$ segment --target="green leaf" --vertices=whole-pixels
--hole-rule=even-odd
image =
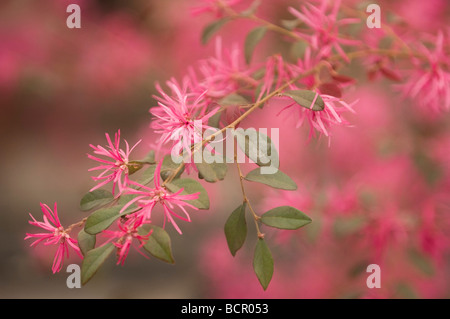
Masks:
[[[405,299],[418,299],[419,297],[415,290],[408,284],[404,282],[401,282],[397,284],[396,289],[396,294],[398,298]]]
[[[94,248],[96,243],[96,236],[94,235],[89,234],[84,231],[84,229],[81,229],[77,236],[78,245],[84,257],[86,253]]]
[[[150,164],[154,164],[156,163],[155,158],[155,152],[156,151],[152,150],[142,159],[140,160],[135,160],[130,162],[133,163],[137,163]]]
[[[274,227],[276,228],[294,230],[306,225],[312,222],[311,218],[306,215],[297,209],[289,206],[282,206],[270,210],[261,216],[261,222],[268,226]]]
[[[366,273],[367,268],[368,267],[366,266],[371,264],[369,260],[361,260],[353,265],[349,270],[348,273],[349,277],[354,278],[365,273]]]
[[[127,166],[129,175],[131,175],[138,171],[139,170],[143,167],[143,163],[136,163],[130,162]]]
[[[227,171],[227,164],[225,163],[218,163],[214,162],[210,164],[205,162],[206,161],[203,161],[199,163],[196,163],[196,166],[202,178],[203,178],[208,182],[216,182],[220,180],[223,180],[226,175]]]
[[[94,212],[87,218],[84,229],[86,233],[94,235],[106,229],[117,219],[122,216],[126,215],[128,210],[122,213],[119,213],[123,206],[115,206],[113,207],[105,208],[98,210]]]
[[[250,64],[253,52],[256,46],[262,39],[266,33],[268,27],[262,26],[255,28],[249,32],[245,40],[244,48],[245,54],[245,59],[247,64]]]
[[[157,226],[151,225],[144,225],[143,227],[139,228],[138,233],[141,235],[147,235],[151,229],[152,232],[149,239],[143,247],[147,251],[153,256],[163,261],[171,264],[175,263],[172,252],[171,245],[171,240],[167,232],[162,228]]]
[[[408,251],[408,255],[410,260],[414,265],[416,267],[420,270],[425,274],[429,276],[434,276],[435,272],[433,265],[427,256],[415,249],[411,249]]]
[[[251,104],[246,98],[238,94],[234,93],[233,93],[224,97],[218,101],[218,104],[222,106],[238,106],[247,105]]]
[[[118,201],[117,204],[122,207],[126,204],[133,199],[139,195],[133,194],[125,194],[127,195],[122,195],[120,196]],[[132,207],[136,204],[133,204],[133,205],[129,207]]]
[[[295,182],[287,175],[279,170],[273,174],[261,174],[261,168],[256,168],[248,173],[245,178],[246,180],[256,182],[262,183],[267,185],[278,189],[291,190],[296,190],[297,186]]]
[[[293,30],[301,24],[301,21],[297,19],[290,20],[284,19],[282,21],[281,19],[281,24],[284,28],[289,30],[291,31]]]
[[[82,211],[87,211],[92,209],[109,203],[113,201],[114,197],[111,192],[101,189],[97,189],[84,195],[80,202],[80,207]]]
[[[208,125],[215,128],[219,128],[220,124],[221,117],[222,115],[222,111],[220,111],[216,113],[208,119]]]
[[[279,162],[278,153],[274,144],[268,136],[260,132],[253,128],[249,128],[245,130],[241,128],[239,128],[233,131],[239,147],[245,154],[249,158],[259,166],[272,166],[278,168],[279,166]]]
[[[364,217],[360,216],[353,216],[355,217],[337,218],[336,217],[333,227],[334,232],[336,236],[340,238],[354,234],[360,230],[365,224],[366,219]]]
[[[230,251],[233,256],[235,256],[236,252],[242,247],[246,239],[247,233],[247,226],[245,216],[246,204],[244,203],[234,210],[226,221],[224,229],[227,242]]]
[[[183,192],[180,194],[191,194],[195,193],[200,192],[199,196],[197,199],[185,201],[200,209],[209,209],[210,203],[208,195],[206,191],[202,185],[198,181],[188,178],[181,179],[175,180],[170,183],[166,184],[166,187],[172,192],[177,192],[179,189],[184,188]]]
[[[274,263],[272,255],[267,245],[263,239],[258,239],[254,254],[253,265],[254,270],[257,277],[264,290],[266,290],[272,278],[274,269]]]
[[[264,66],[263,68],[261,68],[257,70],[252,74],[252,78],[258,81],[258,80],[262,80],[265,75],[267,70],[266,69]],[[260,84],[261,86],[263,85],[261,84]],[[255,95],[257,95],[256,93]]]
[[[295,102],[301,106],[314,111],[320,111],[324,110],[324,103],[321,97],[318,93],[312,91],[306,90],[287,90],[282,93],[282,95],[292,98]],[[315,99],[313,106],[312,103],[314,100]]]
[[[138,183],[145,186],[146,185],[151,182],[154,178],[154,173],[156,168],[156,164],[152,164],[154,165],[150,165],[142,174],[142,175],[138,181]]]
[[[260,6],[261,2],[261,0],[257,0],[253,1],[249,7],[250,8],[248,8],[240,13],[241,16],[246,17],[253,15],[256,11],[259,6]]]
[[[231,19],[228,18],[222,18],[211,23],[204,28],[201,37],[202,44],[206,44],[214,34],[215,33],[226,23]]]
[[[161,169],[160,175],[163,180],[165,180],[170,176],[177,170],[180,165],[181,164],[174,163],[170,154],[169,154],[164,157]],[[176,179],[180,177],[184,170],[184,165],[183,168],[178,172],[174,178]]]
[[[437,161],[436,161],[430,156],[426,152],[418,151],[412,155],[413,162],[418,170],[424,177],[427,182],[431,185],[434,185],[441,180],[444,175],[443,172],[443,167],[441,167]]]
[[[295,61],[304,57],[306,49],[309,47],[308,43],[304,41],[299,41],[292,43],[292,44],[290,48],[290,54]]]
[[[83,260],[81,270],[81,280],[83,285],[87,283],[95,274],[104,262],[111,254],[114,251],[115,247],[112,242],[105,245],[94,249],[93,249],[88,252]]]

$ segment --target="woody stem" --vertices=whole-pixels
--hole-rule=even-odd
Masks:
[[[243,197],[243,202],[248,206],[251,213],[252,213],[255,224],[256,229],[258,238],[264,238],[264,234],[262,233],[261,233],[258,222],[261,218],[260,216],[255,213],[246,194],[243,182],[244,178],[244,174],[243,176],[238,160],[237,162],[237,155],[235,151],[234,159],[237,166],[238,171],[239,175],[240,184]]]

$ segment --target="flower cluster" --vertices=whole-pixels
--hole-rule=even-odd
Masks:
[[[117,264],[121,264],[123,265],[128,255],[130,248],[133,243],[133,239],[135,239],[141,244],[135,249],[146,258],[149,258],[139,250],[148,240],[153,230],[150,230],[144,235],[139,234],[139,230],[142,226],[146,224],[142,219],[135,216],[131,215],[126,218],[124,223],[120,219],[117,223],[119,231],[104,230],[103,235],[108,238],[109,238],[105,244],[114,240],[117,240],[113,243],[117,248]]]
[[[301,21],[305,23],[309,28],[306,32],[298,31],[298,34],[307,41],[320,57],[328,57],[332,54],[332,49],[335,49],[338,53],[346,62],[350,62],[350,60],[343,49],[341,45],[360,45],[359,41],[352,39],[346,38],[339,34],[339,27],[351,24],[359,23],[362,21],[357,18],[349,18],[338,20],[338,16],[341,0],[332,1],[332,7],[329,6],[329,1],[320,1],[320,6],[317,7],[309,3],[303,6],[301,12],[291,6],[288,11]]]
[[[180,194],[184,191],[183,187],[174,193],[170,193],[165,187],[162,187],[160,176],[162,161],[160,161],[156,168],[154,176],[154,188],[150,188],[135,182],[132,184],[139,189],[128,189],[126,194],[135,195],[137,196],[122,207],[121,213],[124,211],[134,203],[136,203],[138,207],[138,211],[134,213],[135,219],[143,222],[151,220],[152,212],[156,205],[162,205],[164,212],[164,228],[166,220],[168,220],[180,234],[183,234],[173,218],[175,217],[188,222],[191,221],[189,215],[184,207],[188,207],[197,210],[196,207],[184,201],[197,199],[200,193],[195,193],[186,195]],[[174,207],[178,207],[186,217],[181,216],[173,211]]]
[[[172,96],[170,96],[163,91],[159,84],[155,85],[162,97],[154,96],[158,101],[158,106],[150,109],[151,114],[156,118],[151,125],[155,132],[162,135],[159,141],[158,150],[164,144],[172,141],[172,149],[175,148],[180,152],[186,152],[191,155],[191,149],[194,143],[201,141],[203,137],[203,129],[209,128],[208,124],[208,119],[217,112],[218,108],[210,109],[205,98],[206,90],[201,93],[197,93],[193,87],[189,77],[186,76],[181,87],[176,80],[167,81],[167,86],[172,90]]]
[[[419,53],[423,55],[425,61],[414,58],[415,69],[409,72],[408,80],[400,87],[404,95],[416,100],[418,105],[425,111],[434,115],[450,110],[450,57],[445,46],[449,41],[448,35],[444,34],[441,30],[436,36],[431,38],[434,48],[430,49],[422,44],[419,45]]]
[[[323,222],[318,247],[319,261],[305,253],[320,270],[327,270],[320,248],[345,243],[335,239],[341,236],[357,241],[348,249],[358,255],[365,250],[364,257],[384,261],[389,249],[404,251],[413,247],[441,262],[448,247],[450,223],[437,221],[443,211],[437,203],[450,189],[446,138],[438,147],[429,141],[446,130],[445,124],[430,128],[411,112],[399,122],[397,108],[388,107],[374,94],[361,105],[349,101],[349,91],[357,88],[359,71],[373,81],[381,74],[412,101],[407,107],[416,107],[439,118],[443,111],[450,111],[450,35],[442,30],[422,36],[424,41],[418,41],[400,24],[392,28],[386,25],[370,34],[361,14],[338,1],[320,0],[285,9],[296,19],[274,23],[259,17],[258,0],[241,12],[237,9],[243,0],[204,0],[202,5],[192,10],[192,14],[211,13],[217,18],[203,30],[202,41],[207,42],[222,25],[246,19],[257,25],[246,34],[243,49],[235,41],[230,46],[220,37],[216,37],[213,55],[186,67],[187,71],[179,80],[172,76],[162,84],[155,83],[154,103],[150,109],[150,127],[158,138],[146,159],[132,160],[131,154],[141,140],[131,147],[126,140],[121,148],[121,130],[112,137],[106,132],[106,145],[90,145],[94,153],[87,157],[99,164],[88,171],[99,171],[92,179],[97,183],[81,200],[80,210],[92,212],[87,218],[66,228],[61,225],[55,204],[53,211],[42,203],[43,221],[38,221],[31,215],[31,225],[44,229],[44,233],[27,233],[26,239],[35,239],[31,245],[58,245],[51,270],[58,273],[72,248],[83,260],[83,266],[90,270],[83,272],[83,283],[87,282],[110,253],[117,251],[117,264],[124,265],[132,246],[145,257],[144,250],[153,256],[169,263],[173,262],[168,227],[181,234],[180,221],[191,222],[190,210],[209,209],[210,199],[204,185],[223,180],[228,171],[227,163],[191,163],[195,152],[212,149],[211,141],[222,133],[228,134],[248,119],[259,125],[266,120],[288,132],[282,145],[298,145],[285,152],[258,136],[258,140],[280,162],[281,154],[292,156],[275,175],[264,176],[259,167],[245,174],[237,161],[238,149],[256,166],[263,166],[261,144],[240,143],[238,138],[233,148],[242,200],[227,220],[224,229],[228,247],[233,256],[244,246],[248,228],[245,215],[251,212],[257,237],[253,265],[260,284],[266,290],[273,275],[272,255],[267,244],[271,228],[293,230],[311,223],[312,219],[300,210],[304,208],[317,212],[316,217]],[[337,136],[341,138],[337,145],[312,152],[307,147],[306,138],[295,129],[309,127],[309,138]],[[247,182],[264,184],[278,193],[254,199],[248,197]],[[306,175],[294,178],[304,183],[310,178],[311,194],[280,195],[279,189],[291,191],[298,189],[291,172]],[[231,269],[220,252],[215,251],[220,276]],[[346,129],[334,131],[335,126],[352,126],[355,122],[365,128],[358,134],[348,133]],[[398,135],[398,140],[381,141],[382,126]],[[75,226],[84,228],[76,241],[69,234]],[[279,238],[284,250],[292,233],[285,232]],[[273,43],[253,56],[253,52],[260,49],[258,42],[269,40]],[[205,131],[211,129],[218,134],[205,139]],[[174,154],[183,156],[184,162],[175,163]],[[286,125],[285,117],[293,118],[295,125]],[[217,275],[216,267],[209,267],[211,277]],[[362,122],[346,117],[353,112]],[[279,34],[277,39],[266,37],[266,33]],[[163,218],[162,227],[157,226],[158,214]],[[96,241],[99,234],[106,240],[100,244]],[[228,287],[229,279],[218,281]],[[355,166],[363,171],[355,174]],[[349,224],[340,225],[341,218]],[[412,194],[404,195],[405,188]]]
[[[115,139],[113,143],[108,133],[105,133],[108,144],[106,148],[100,145],[96,146],[91,144],[90,147],[94,149],[95,154],[106,157],[107,159],[100,158],[89,154],[86,155],[91,159],[99,162],[103,164],[92,168],[88,171],[100,170],[104,171],[97,176],[91,178],[95,181],[102,181],[89,190],[92,191],[102,187],[110,182],[113,182],[112,193],[115,194],[117,185],[120,194],[129,185],[130,179],[129,181],[130,169],[134,166],[130,163],[129,158],[130,154],[133,150],[140,142],[139,140],[130,150],[129,143],[125,140],[126,150],[120,149],[120,129],[115,135]]]

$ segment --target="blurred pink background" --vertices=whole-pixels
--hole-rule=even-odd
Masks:
[[[104,132],[114,133],[118,128],[131,145],[143,138],[134,155],[138,158],[146,154],[157,137],[151,132],[149,108],[154,105],[155,81],[162,83],[172,76],[180,78],[190,66],[213,52],[213,41],[204,47],[200,40],[201,29],[214,18],[206,15],[192,17],[189,9],[202,1],[113,0],[15,1],[7,0],[0,3],[0,141],[2,148],[0,194],[0,298],[446,298],[450,297],[450,124],[450,115],[445,113],[437,119],[426,119],[412,107],[413,101],[402,99],[387,80],[368,82],[360,64],[352,65],[347,72],[361,80],[357,89],[344,96],[347,101],[359,100],[355,114],[346,118],[354,126],[333,128],[330,148],[325,138],[308,141],[308,129],[295,129],[295,123],[286,113],[276,116],[283,106],[283,101],[272,100],[263,110],[252,115],[244,126],[281,128],[279,150],[282,170],[289,173],[299,186],[295,192],[280,191],[248,183],[249,195],[261,213],[276,206],[291,205],[311,216],[313,223],[295,232],[266,230],[268,242],[275,259],[275,275],[267,291],[262,290],[252,269],[252,257],[255,241],[252,226],[244,248],[233,259],[227,247],[222,227],[230,214],[242,201],[235,167],[230,164],[227,178],[219,184],[206,184],[211,200],[211,210],[191,213],[193,223],[182,223],[183,236],[170,229],[176,265],[167,265],[155,259],[146,260],[132,250],[123,268],[111,259],[83,289],[67,289],[65,270],[53,276],[50,270],[53,252],[41,248],[31,249],[23,239],[32,226],[28,225],[29,213],[40,216],[39,203],[58,204],[61,222],[68,225],[88,215],[79,210],[79,199],[94,185],[87,170],[94,165],[86,156],[90,144],[104,144]],[[392,10],[411,24],[414,31],[434,32],[447,24],[450,9],[447,0],[417,1],[380,2],[382,10]],[[298,6],[300,1],[265,1],[258,12],[273,23],[290,17],[286,10],[288,5]],[[226,25],[221,33],[227,46],[234,40],[242,45],[246,34],[255,24],[243,21]],[[365,267],[372,263],[380,264],[382,272],[382,289],[367,289]],[[69,3],[79,4],[82,12],[82,29],[68,29],[66,8]],[[260,60],[268,53],[287,50],[270,34],[253,57]]]

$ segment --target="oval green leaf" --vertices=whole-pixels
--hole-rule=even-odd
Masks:
[[[224,18],[213,22],[207,25],[203,30],[201,37],[202,44],[206,44],[214,34],[215,33],[227,22],[229,21],[229,18]]]
[[[305,108],[310,109],[314,111],[323,111],[325,106],[323,100],[319,94],[313,91],[305,90],[286,90],[281,95],[289,97],[293,99],[296,103]]]
[[[261,222],[268,226],[275,227],[275,228],[292,230],[297,229],[308,224],[312,222],[311,218],[306,215],[297,209],[293,207],[289,206],[282,206],[270,210],[261,216]]]
[[[87,211],[100,206],[105,205],[109,203],[114,200],[114,197],[111,192],[101,189],[97,189],[84,195],[80,202],[80,207],[82,211]]]
[[[241,16],[246,17],[253,15],[256,11],[260,5],[261,4],[261,0],[254,0],[249,7],[240,13]]]
[[[157,226],[151,225],[145,225],[138,230],[139,235],[147,235],[151,229],[152,232],[149,239],[143,247],[147,251],[156,258],[168,263],[173,264],[175,263],[172,252],[170,235],[162,228]]]
[[[152,150],[143,158],[144,159],[131,161],[131,163],[135,163],[150,164],[155,164],[155,152],[156,151]]]
[[[279,170],[273,174],[261,174],[261,168],[257,168],[257,169],[250,171],[245,178],[246,180],[265,184],[274,188],[288,190],[296,190],[297,186],[295,182],[287,175]]]
[[[127,212],[120,214],[120,211],[123,206],[116,206],[112,207],[101,209],[94,212],[87,218],[84,229],[86,233],[94,235],[106,229],[118,218],[127,214]]]
[[[246,204],[244,203],[234,210],[226,221],[224,229],[227,242],[230,251],[233,256],[235,256],[236,252],[242,247],[246,239],[247,235],[247,226],[245,216]]]
[[[86,255],[88,251],[94,249],[96,242],[96,236],[94,235],[89,234],[84,231],[84,229],[81,229],[77,236],[78,245],[84,257]]]
[[[239,128],[232,131],[236,138],[238,146],[245,154],[249,158],[259,166],[269,166],[277,168],[279,167],[279,160],[278,153],[274,144],[270,138],[266,135],[260,132],[253,128],[244,129]]]
[[[219,111],[216,113],[208,119],[208,126],[214,127],[215,128],[219,128],[220,124],[220,122],[222,115],[222,111]]]
[[[138,181],[138,183],[142,185],[146,185],[151,182],[154,178],[154,173],[156,168],[156,164],[152,164],[154,165],[150,165],[142,174],[142,175]]]
[[[210,164],[205,162],[205,161],[200,162],[202,163],[196,163],[196,166],[201,176],[205,181],[214,183],[225,178],[227,171],[227,164],[225,163],[217,163],[215,162]]]
[[[210,203],[208,195],[205,189],[198,181],[188,178],[184,178],[175,180],[170,183],[166,184],[166,187],[172,192],[177,192],[179,189],[184,188],[183,192],[180,194],[191,194],[195,193],[200,192],[199,196],[197,199],[185,201],[200,209],[209,209]]]
[[[247,64],[250,64],[253,53],[254,50],[256,46],[262,39],[266,33],[268,27],[264,26],[260,26],[255,28],[249,32],[245,40],[244,48],[245,58]]]
[[[115,247],[112,242],[105,245],[94,249],[93,249],[88,252],[83,260],[81,270],[81,281],[83,285],[87,283],[95,274],[101,266],[110,255],[114,251]]]
[[[238,94],[234,93],[231,94],[224,97],[218,101],[218,104],[222,106],[240,106],[247,105],[251,104],[246,98]]]
[[[134,162],[136,163],[129,163],[127,166],[129,175],[133,175],[134,173],[138,171],[142,168],[144,164],[142,163]]]
[[[281,20],[281,24],[284,28],[289,30],[291,31],[293,30],[301,24],[300,20],[296,19],[291,20],[283,19],[285,20]]]
[[[272,255],[264,239],[258,239],[254,253],[253,266],[256,275],[260,283],[264,290],[266,290],[272,278],[274,269],[274,263]]]
[[[333,226],[333,230],[336,237],[340,238],[356,234],[358,232],[365,226],[366,220],[367,219],[362,216],[354,216],[350,217],[344,217],[346,218],[341,217],[335,218],[335,220]]]
[[[413,265],[423,272],[424,274],[428,276],[432,276],[435,274],[435,270],[431,261],[427,256],[418,250],[413,248],[408,251],[408,256]]]
[[[163,180],[165,180],[175,172],[178,168],[180,164],[175,163],[172,159],[171,155],[170,154],[165,156],[162,163],[160,175]],[[176,179],[180,177],[184,170],[184,165],[178,172],[174,178]]]

